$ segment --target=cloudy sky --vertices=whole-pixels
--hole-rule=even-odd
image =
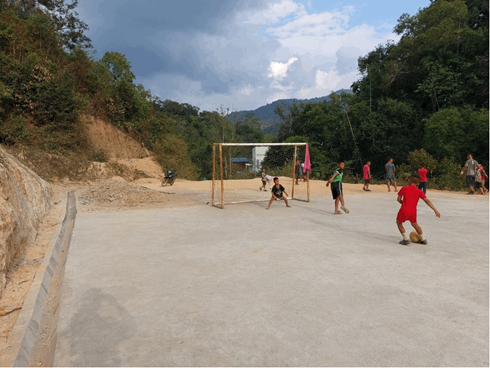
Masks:
[[[320,97],[342,88],[349,88],[360,76],[357,70],[357,59],[388,40],[399,40],[392,31],[402,13],[416,14],[419,9],[430,5],[428,0],[80,0],[78,10],[81,19],[91,27],[88,34],[96,51],[95,58],[99,59],[108,51],[116,51],[125,54],[139,83],[163,100],[167,99],[190,104],[209,111],[229,108],[233,111],[254,109],[279,99]]]

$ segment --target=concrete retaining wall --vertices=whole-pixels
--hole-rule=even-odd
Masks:
[[[58,234],[53,240],[51,248],[46,254],[31,287],[10,337],[7,346],[0,358],[0,366],[53,366],[54,354],[56,346],[60,296],[65,266],[77,211],[75,195],[72,191],[67,194],[66,211],[63,221],[59,226]]]
[[[50,209],[51,197],[51,189],[49,184],[0,146],[0,297],[1,299],[6,283],[6,276],[17,256],[25,250],[25,246],[35,239],[38,226]]]

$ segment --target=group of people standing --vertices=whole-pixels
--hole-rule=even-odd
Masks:
[[[466,184],[469,189],[468,195],[472,195],[477,194],[482,195],[486,194],[488,191],[485,186],[485,182],[488,177],[483,166],[473,159],[473,155],[469,154],[460,175],[462,176],[466,171]],[[394,192],[398,192],[395,174],[396,168],[393,162],[393,158],[390,158],[385,165],[385,178],[387,187],[389,193],[391,190],[391,184],[394,188]],[[428,179],[427,177],[428,171],[423,162],[417,172],[419,180],[418,187],[425,194],[427,193],[428,185]],[[364,182],[363,191],[371,191],[369,188],[371,176],[370,168],[371,162],[367,161],[363,168],[363,176]]]
[[[395,174],[396,168],[393,162],[393,158],[389,158],[388,162],[385,165],[385,178],[387,187],[389,192],[391,192],[391,184],[394,188],[394,192],[398,192],[396,178]],[[427,170],[423,163],[418,170],[419,181],[418,188],[426,194],[427,188],[428,187]],[[369,188],[370,183],[371,175],[370,169],[371,161],[367,161],[363,168],[363,176],[364,182],[363,191],[371,191]]]

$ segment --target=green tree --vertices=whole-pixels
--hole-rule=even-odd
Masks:
[[[426,131],[424,139],[424,145],[430,151],[439,159],[446,157],[462,162],[466,159],[467,154],[472,153],[475,157],[479,157],[482,162],[487,163],[489,151],[488,144],[489,127],[488,120],[489,119],[488,110],[483,109],[475,111],[470,108],[452,108],[439,111],[431,116],[426,123]]]
[[[263,141],[264,135],[261,130],[260,119],[256,118],[253,114],[248,114],[242,119],[235,123],[234,127],[238,142],[251,143],[260,143]]]

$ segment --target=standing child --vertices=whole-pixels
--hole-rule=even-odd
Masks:
[[[364,183],[363,190],[366,191],[371,191],[369,188],[371,175],[370,168],[371,162],[369,161],[367,161],[363,168],[363,175]]]
[[[482,185],[484,182],[483,176],[484,170],[482,170],[482,168],[483,166],[479,164],[476,168],[475,175],[475,190],[477,190],[476,194],[481,195],[485,194],[484,193],[483,185]]]
[[[302,173],[301,164],[299,159],[297,159],[295,167],[295,183],[298,184],[299,184],[299,179],[302,179]]]
[[[483,192],[483,194],[486,194],[487,190],[485,184],[487,178],[488,180],[488,175],[486,173],[483,165],[481,164],[479,164],[479,166],[481,173],[481,180]]]
[[[262,168],[261,176],[262,186],[258,188],[262,191],[263,190],[265,191],[266,185],[269,181],[269,188],[270,186],[270,182],[267,177],[269,177],[268,176],[265,171],[265,168]]]
[[[425,164],[421,164],[420,169],[419,167],[418,173],[420,180],[418,188],[424,192],[425,195],[428,187],[427,170],[425,167]]]
[[[341,215],[342,213],[338,210],[339,202],[341,203],[341,208],[344,212],[348,214],[349,210],[345,206],[343,195],[342,185],[342,181],[343,171],[345,167],[345,163],[341,160],[338,164],[338,167],[333,174],[331,178],[327,181],[326,185],[327,187],[331,184],[331,190],[333,198],[335,201],[335,210],[334,215]]]
[[[435,215],[439,218],[440,214],[429,199],[427,199],[425,195],[417,186],[419,183],[419,178],[413,174],[408,181],[409,185],[402,188],[398,193],[397,200],[401,205],[401,207],[396,218],[396,222],[399,230],[403,237],[403,240],[398,243],[405,245],[411,244],[402,223],[408,220],[416,231],[420,238],[418,243],[423,244],[427,244],[427,241],[424,236],[422,228],[417,224],[417,205],[420,198],[434,211]]]
[[[284,200],[287,207],[291,207],[288,202],[287,198],[284,196],[288,196],[289,195],[285,192],[285,188],[281,185],[279,184],[279,180],[276,176],[274,179],[274,185],[271,190],[272,194],[272,195],[267,208],[265,209],[267,210],[269,209],[273,201],[276,199]]]

